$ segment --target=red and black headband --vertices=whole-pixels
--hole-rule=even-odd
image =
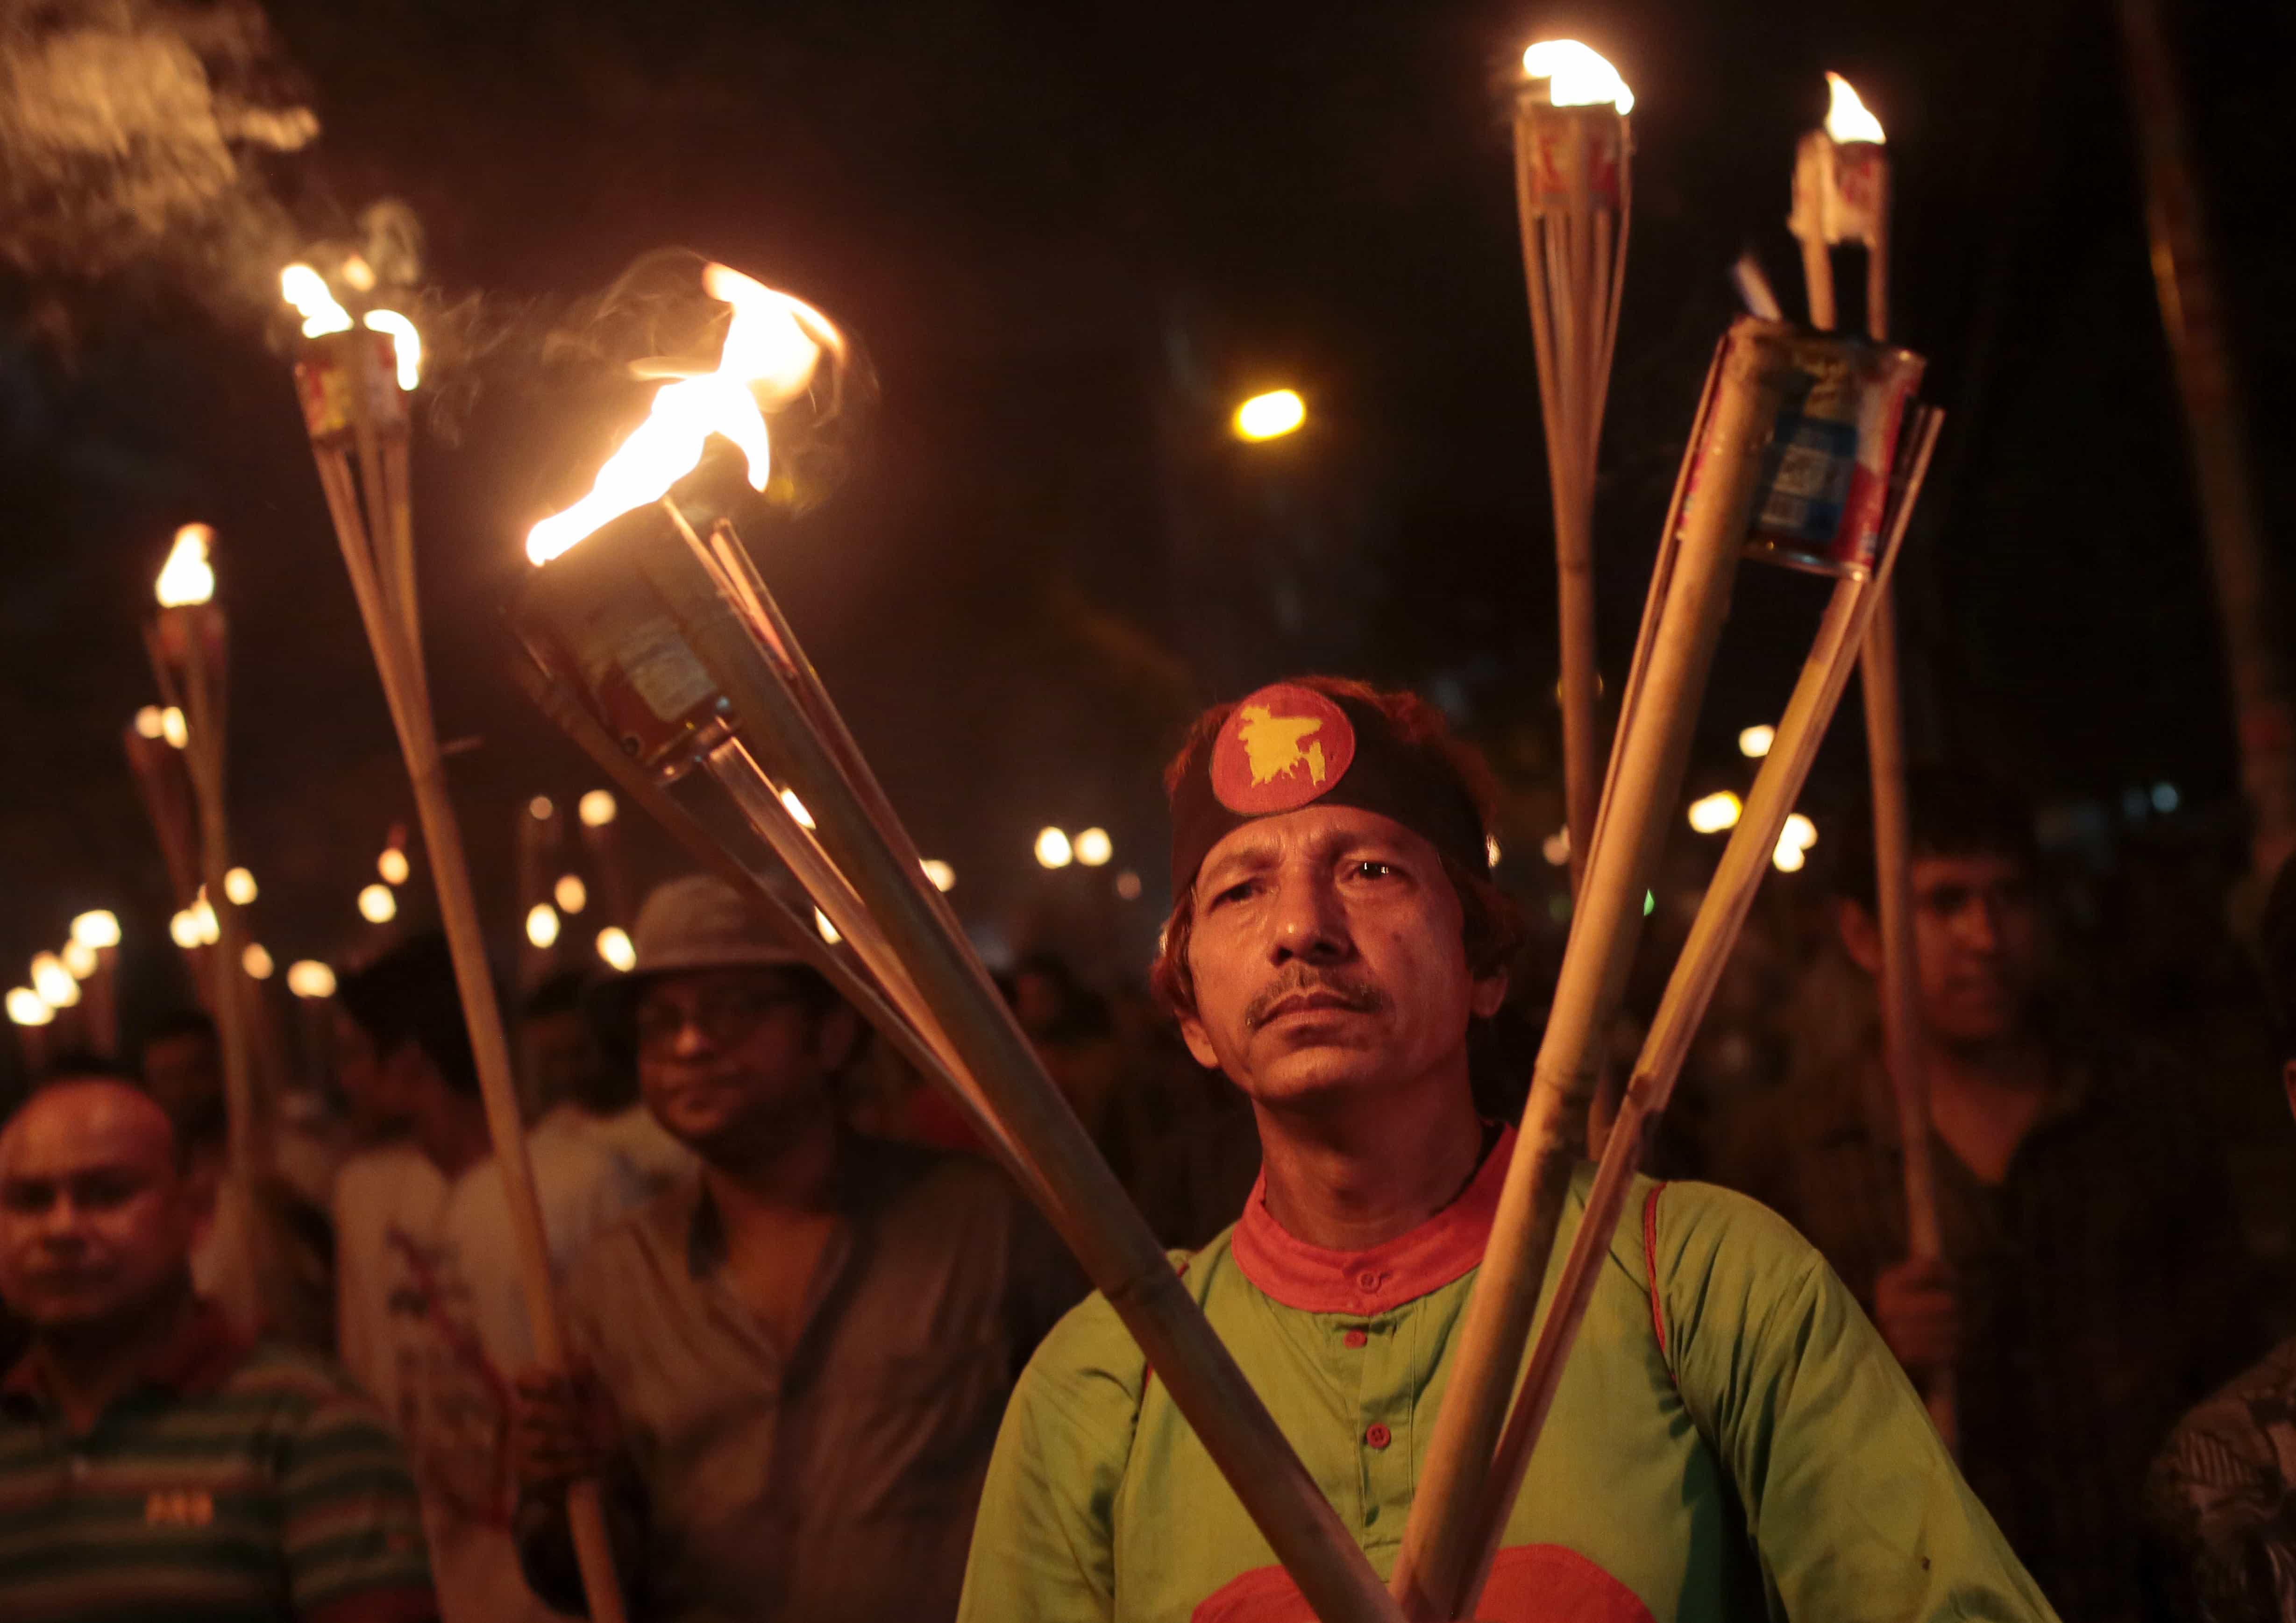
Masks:
[[[1489,871],[1485,827],[1470,787],[1437,740],[1409,738],[1379,705],[1347,693],[1332,694],[1294,681],[1261,687],[1234,705],[1209,742],[1193,749],[1171,791],[1173,891],[1176,898],[1188,891],[1207,854],[1226,835],[1244,824],[1319,803],[1370,811],[1390,818],[1430,841],[1444,856],[1478,876]]]

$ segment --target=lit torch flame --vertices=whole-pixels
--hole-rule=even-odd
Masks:
[[[1614,68],[1595,50],[1575,40],[1553,40],[1536,43],[1524,53],[1523,68],[1527,77],[1550,81],[1549,99],[1555,107],[1611,103],[1621,116],[1630,112],[1636,99]]]
[[[299,263],[287,266],[281,274],[282,296],[304,317],[303,334],[312,338],[350,330],[353,324],[348,313],[335,300],[324,279],[311,266]]]
[[[792,401],[809,387],[824,349],[840,343],[835,328],[820,312],[722,265],[711,264],[703,272],[704,291],[734,308],[716,370],[666,384],[654,396],[650,414],[603,465],[590,493],[572,506],[535,525],[527,539],[528,556],[542,565],[619,515],[658,499],[700,463],[708,437],[715,431],[743,451],[752,488],[766,489],[772,459],[766,412]]]
[[[420,381],[422,350],[421,337],[411,318],[390,309],[375,309],[365,313],[362,323],[370,330],[389,334],[393,341],[398,385],[403,391],[414,391]]]
[[[1865,106],[1855,89],[1841,75],[1829,71],[1826,75],[1831,94],[1830,107],[1824,127],[1828,136],[1838,143],[1864,143],[1881,144],[1886,140],[1881,122]]]
[[[203,604],[212,598],[216,578],[209,557],[209,545],[215,532],[206,524],[193,523],[180,528],[156,584],[156,595],[161,607],[172,608]]]

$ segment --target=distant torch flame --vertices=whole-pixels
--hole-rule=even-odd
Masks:
[[[162,607],[190,606],[207,602],[212,597],[216,579],[209,558],[209,545],[215,532],[208,526],[195,523],[183,526],[177,530],[172,548],[155,585],[158,600]]]
[[[1827,135],[1838,143],[1883,143],[1886,138],[1881,123],[1865,106],[1855,89],[1841,75],[1829,71],[1826,75],[1832,97],[1824,126]]]
[[[1592,48],[1574,40],[1553,40],[1536,43],[1524,53],[1523,70],[1529,78],[1550,80],[1549,98],[1554,106],[1612,104],[1620,115],[1630,113],[1636,98],[1613,67]]]
[[[324,278],[308,265],[295,264],[286,266],[281,275],[282,296],[303,316],[303,334],[312,338],[350,330],[353,324],[349,315],[334,299]]]
[[[794,399],[808,388],[824,349],[840,342],[834,327],[818,311],[722,265],[710,264],[702,274],[705,291],[734,307],[718,365],[713,372],[666,384],[654,396],[650,414],[603,465],[591,492],[573,506],[537,524],[529,533],[527,550],[532,562],[543,565],[619,515],[658,499],[700,463],[708,436],[715,431],[734,443],[746,455],[749,484],[762,492],[769,479],[771,458],[766,413]]]
[[[367,329],[390,335],[393,341],[398,385],[404,392],[414,390],[420,381],[422,350],[421,335],[409,317],[389,308],[368,311],[362,319]]]

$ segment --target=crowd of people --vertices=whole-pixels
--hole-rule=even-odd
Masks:
[[[451,962],[442,939],[417,936],[341,980],[333,1004],[337,1111],[277,1111],[257,1181],[234,1169],[215,1029],[194,1013],[151,1027],[133,1070],[87,1055],[60,1058],[0,1127],[0,1618],[546,1619],[584,1611],[568,1487],[595,1481],[630,1616],[662,1619],[1259,1619],[1308,1613],[1122,1324],[943,1098],[921,1084],[731,886],[696,875],[657,889],[636,920],[632,972],[535,988],[516,1022],[530,1164],[573,1354],[569,1374],[541,1371]],[[1476,1616],[1501,1618],[1919,1617],[2296,1623],[2296,1345],[2234,1206],[2223,1143],[2192,1103],[2192,1056],[2112,1029],[2070,987],[2030,806],[1980,774],[1936,767],[1910,784],[1916,980],[1944,1255],[1911,1256],[1900,1136],[1870,989],[1882,966],[1870,853],[1840,854],[1826,939],[1792,963],[1758,933],[1759,1033],[1718,1060],[1695,1135],[1658,1146],[1675,1177],[1637,1188]],[[1489,1025],[1538,1008],[1514,906],[1490,876],[1479,763],[1412,697],[1313,678],[1206,714],[1171,770],[1175,909],[1145,992],[1088,987],[1055,956],[1023,957],[1002,980],[1017,1018],[1348,1530],[1384,1577],[1396,1562],[1513,1143],[1521,1045],[1488,1042]],[[2252,959],[2285,1034],[2281,1089],[2296,1112],[2296,865],[2264,906]],[[1251,735],[1271,716],[1329,750],[1271,766]]]

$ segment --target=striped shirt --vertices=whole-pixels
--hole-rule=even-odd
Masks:
[[[245,1345],[210,1303],[202,1302],[135,1389],[113,1402],[84,1434],[74,1435],[45,1389],[38,1349],[23,1357],[0,1382],[0,1616],[12,1623],[103,1623],[110,1619],[297,1619],[300,1623],[388,1623],[431,1618],[435,1611],[414,1486],[397,1443],[373,1405],[332,1366],[299,1350]]]

